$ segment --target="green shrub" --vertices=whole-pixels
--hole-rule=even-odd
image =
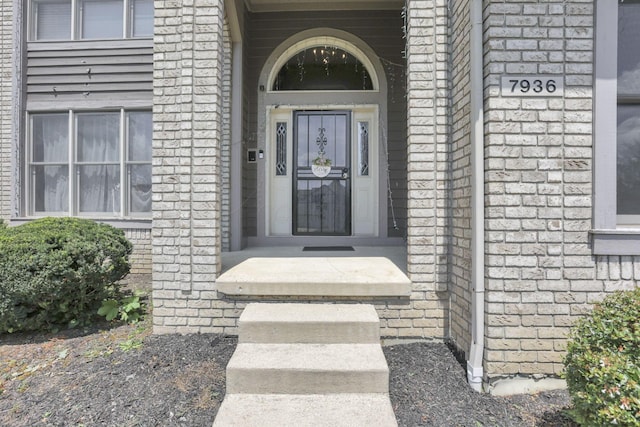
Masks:
[[[90,321],[104,300],[119,292],[118,282],[129,272],[129,257],[132,247],[121,230],[89,220],[73,218],[44,218],[15,227],[5,228],[0,235],[0,332],[9,332],[35,330],[48,330],[63,326],[69,326]]]
[[[627,292],[618,292],[608,296],[595,307],[591,315],[582,319],[572,328],[567,354],[564,361],[566,378],[573,405],[572,415],[577,422],[586,426],[640,426],[640,289]]]

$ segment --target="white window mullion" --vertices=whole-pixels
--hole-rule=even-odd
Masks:
[[[77,2],[76,0],[72,0],[71,9],[71,39],[74,40],[79,39],[78,30],[80,24],[79,22],[80,16],[78,16],[78,7]]]
[[[27,197],[25,197],[25,212],[29,215],[34,214],[35,208],[35,175],[32,166],[31,168],[33,145],[33,127],[31,115],[27,112],[26,117],[26,125],[28,142],[24,158],[26,175],[25,173],[26,184],[25,189],[29,189],[26,191]]]
[[[132,16],[130,5],[130,1],[128,0],[123,0],[123,19],[122,38],[127,38],[129,34],[130,30],[130,16]]]
[[[38,9],[32,0],[27,3],[28,26],[29,27],[28,32],[28,36],[30,40],[37,40],[37,33],[38,13]]]
[[[128,182],[127,177],[128,175],[127,160],[128,138],[126,137],[128,124],[126,121],[126,115],[124,109],[121,109],[120,122],[120,216],[123,217],[128,213]]]
[[[69,109],[69,118],[68,122],[69,128],[68,132],[69,136],[69,148],[68,152],[69,174],[69,188],[68,216],[75,216],[77,213],[78,200],[77,193],[77,179],[75,163],[76,139],[76,132],[75,119],[73,111]]]

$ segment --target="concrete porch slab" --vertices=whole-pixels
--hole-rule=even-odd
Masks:
[[[361,426],[398,427],[388,395],[383,393],[357,394],[352,394],[302,395],[281,394],[277,395],[261,394],[227,394],[219,410],[213,425],[215,427],[281,427],[286,426],[309,427],[348,427]]]
[[[251,258],[242,262],[221,275],[216,282],[217,290],[227,295],[248,296],[297,296],[358,297],[409,297],[411,292],[411,281],[395,264],[385,257],[315,257],[309,258],[291,257],[281,258]]]

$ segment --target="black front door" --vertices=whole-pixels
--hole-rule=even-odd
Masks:
[[[293,235],[351,235],[350,137],[351,133],[350,111],[297,111],[294,115],[294,161],[295,169],[293,175]]]

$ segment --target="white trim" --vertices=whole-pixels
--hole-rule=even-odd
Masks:
[[[226,16],[229,27],[230,37],[233,44],[239,43],[241,44],[243,36],[242,19],[242,15],[244,11],[244,6],[242,2],[238,0],[224,0],[224,8],[226,12]]]
[[[90,219],[100,223],[107,224],[122,229],[129,229],[133,230],[140,229],[152,229],[152,220],[150,219],[139,218],[127,219],[126,218],[120,219],[113,219],[94,217],[79,217],[83,219]],[[19,225],[43,218],[43,216],[26,216],[28,217],[12,218],[10,221],[10,226]],[[69,216],[67,215],[45,215],[48,216]]]
[[[293,113],[297,110],[320,110],[324,111],[339,110],[348,110],[351,114],[350,150],[351,154],[350,168],[351,180],[351,220],[355,220],[356,209],[362,198],[357,196],[356,189],[363,186],[364,181],[369,181],[370,196],[366,209],[374,214],[368,227],[369,231],[356,233],[356,227],[352,227],[352,237],[377,237],[380,233],[378,209],[378,198],[380,181],[378,164],[379,148],[381,143],[377,130],[379,126],[379,109],[377,105],[289,105],[285,106],[267,106],[267,122],[265,139],[266,149],[263,161],[265,165],[264,169],[265,195],[266,205],[264,210],[265,222],[265,237],[287,237],[298,238],[292,234],[292,204],[293,186],[292,181],[293,161]],[[368,121],[370,125],[370,137],[369,141],[370,153],[369,175],[364,177],[357,176],[357,132],[356,128],[358,121]],[[275,157],[275,126],[276,122],[287,122],[287,175],[275,177],[274,161]],[[273,211],[276,207],[279,210],[285,210],[289,214],[279,217],[287,218],[288,226],[286,232],[273,221]]]
[[[230,251],[239,251],[242,247],[242,225],[243,211],[242,190],[243,146],[242,136],[243,116],[243,67],[242,63],[243,59],[243,48],[241,42],[233,42],[232,47],[231,103],[231,145],[230,154],[231,158],[230,173],[231,190],[230,199]]]
[[[122,108],[120,111],[120,132],[119,136],[120,140],[119,149],[120,186],[119,191],[120,203],[118,215],[121,217],[125,217],[125,212],[128,212],[130,207],[129,202],[131,195],[128,158],[129,134],[128,127],[129,129],[128,116]]]
[[[617,74],[618,0],[599,0],[596,7],[595,44],[594,121],[594,229],[616,229],[616,210],[617,182],[616,178],[617,148]]]
[[[375,52],[359,38],[345,31],[328,28],[317,28],[300,32],[289,38],[275,49],[266,61],[261,71],[259,80],[257,138],[256,149],[265,151],[267,159],[258,160],[257,173],[259,178],[257,197],[257,240],[270,239],[268,232],[269,220],[267,211],[269,207],[268,183],[266,179],[269,161],[267,139],[271,136],[266,132],[270,121],[268,113],[271,109],[333,109],[352,110],[377,106],[377,124],[378,144],[382,144],[383,126],[387,121],[387,83],[384,68]],[[279,69],[275,64],[282,64],[290,57],[284,54],[294,46],[302,46],[305,41],[314,40],[339,40],[341,46],[354,46],[355,50],[350,47],[350,52],[364,55],[367,61],[362,63],[370,65],[369,71],[377,90],[367,91],[266,91],[268,84]],[[387,198],[383,196],[386,185],[386,174],[380,172],[377,177],[378,197],[377,215],[378,219],[378,238],[387,238]],[[373,159],[381,171],[383,162],[381,151],[377,159]],[[296,240],[303,236],[290,236],[290,242]]]
[[[46,216],[68,216],[95,219],[106,218],[111,221],[146,220],[151,219],[152,211],[130,213],[129,199],[131,195],[130,180],[128,174],[129,164],[146,164],[151,165],[151,161],[146,162],[142,161],[128,162],[129,135],[128,130],[128,121],[129,113],[140,112],[152,114],[149,109],[116,109],[105,111],[87,110],[89,111],[68,109],[63,111],[28,111],[25,115],[25,124],[27,135],[24,146],[24,175],[25,179],[24,214],[13,219],[34,218]],[[77,120],[78,114],[119,114],[119,142],[118,150],[120,159],[116,162],[108,162],[109,165],[117,165],[120,169],[120,209],[112,215],[101,212],[79,212],[79,188],[77,150],[77,141],[78,127]],[[33,133],[32,116],[41,114],[66,114],[68,129],[68,154],[67,158],[68,166],[68,210],[64,212],[35,212],[35,182],[31,173],[33,144]],[[105,164],[97,162],[82,162],[83,164]]]
[[[472,184],[472,207],[471,211],[472,247],[471,277],[473,290],[472,299],[472,312],[471,325],[472,339],[470,351],[467,362],[467,378],[472,388],[477,391],[482,391],[483,379],[484,351],[485,280],[484,271],[485,264],[484,235],[485,231],[484,222],[484,132],[483,89],[483,42],[482,0],[472,0],[470,15],[471,23],[470,46],[470,112],[472,122],[470,140],[471,148]]]
[[[267,207],[264,211],[265,215],[265,235],[270,236],[292,236],[292,191],[293,147],[293,128],[292,109],[277,109],[270,107],[267,113],[268,118],[267,122],[265,159],[261,159],[265,162],[265,174]],[[281,122],[286,123],[287,127],[286,140],[286,175],[275,176],[276,145],[275,140],[276,124]]]
[[[596,5],[595,39],[594,114],[594,128],[593,225],[594,229],[590,232],[592,240],[592,247],[594,255],[640,255],[640,235],[629,227],[627,216],[617,216],[617,82],[618,0],[599,0]]]

